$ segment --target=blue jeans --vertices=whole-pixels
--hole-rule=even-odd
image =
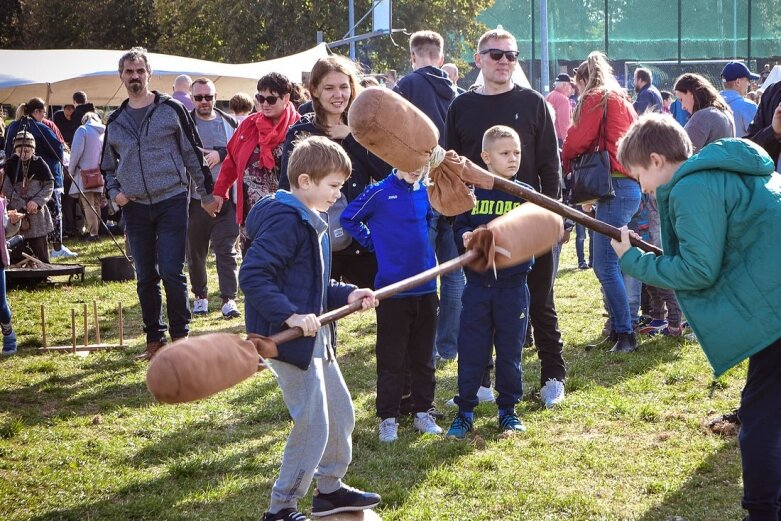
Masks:
[[[627,292],[618,258],[610,244],[610,237],[600,234],[595,234],[593,244],[594,248],[594,271],[602,287],[606,301],[613,333],[628,333],[633,332]],[[596,219],[617,227],[621,227],[627,225],[639,207],[641,194],[639,184],[634,180],[627,178],[613,178],[615,197],[611,199],[604,199],[599,201],[596,207]]]
[[[440,298],[437,329],[435,344],[435,350],[442,358],[451,359],[456,358],[459,324],[459,319],[461,312],[461,299],[465,284],[465,277],[462,268],[440,277]],[[452,226],[446,217],[434,211],[434,216],[429,228],[429,239],[435,251],[438,263],[444,263],[458,256],[458,252],[454,238]]]
[[[11,311],[7,300],[6,281],[5,269],[0,266],[0,323],[7,324],[11,323]]]
[[[642,292],[643,282],[626,274],[623,274],[623,279],[627,294],[630,315],[633,325],[639,321],[639,314]]]
[[[188,221],[188,209],[187,194],[183,193],[163,201],[148,205],[131,201],[122,208],[137,277],[137,288],[147,342],[164,341],[167,327],[162,318],[162,297],[160,283],[161,279],[165,288],[168,319],[172,340],[188,335],[191,317],[187,292],[187,280],[184,274],[185,253]]]
[[[575,226],[576,239],[575,243],[576,247],[576,252],[579,266],[586,263],[584,247],[587,235],[589,239],[589,248],[588,265],[593,266],[593,249],[594,231],[588,230],[585,226],[576,223]],[[580,211],[583,209],[579,206],[575,207]]]

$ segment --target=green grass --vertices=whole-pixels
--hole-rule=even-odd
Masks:
[[[644,340],[638,354],[614,356],[599,348],[587,351],[584,347],[598,339],[603,321],[598,286],[591,271],[577,271],[572,244],[565,247],[557,288],[557,302],[569,373],[567,401],[558,410],[544,410],[539,401],[539,363],[533,350],[524,351],[525,398],[518,409],[529,431],[507,439],[499,434],[493,406],[482,405],[476,410],[475,433],[464,443],[413,434],[410,421],[402,421],[399,442],[387,446],[378,442],[374,414],[374,314],[357,315],[342,321],[339,351],[342,368],[355,402],[354,458],[346,482],[381,493],[384,499],[379,511],[386,520],[643,520],[733,520],[742,517],[740,461],[736,440],[716,437],[702,429],[707,417],[737,405],[746,367],[736,368],[721,379],[710,397],[711,371],[697,344],[685,340],[658,338]],[[0,361],[0,520],[258,520],[276,475],[290,421],[272,376],[268,371],[208,400],[181,406],[157,405],[143,383],[146,365],[131,361],[143,344],[135,283],[101,284],[97,257],[116,254],[107,240],[97,244],[68,243],[88,269],[85,282],[12,291],[10,300],[21,345],[20,354]],[[47,303],[49,344],[70,343],[70,310],[96,299],[100,308],[103,341],[116,342],[116,304],[124,303],[128,349],[88,355],[40,354],[40,303]],[[441,365],[436,376],[438,408],[456,391],[456,363]],[[215,313],[193,321],[195,332],[243,330],[243,320],[224,321]],[[210,280],[212,309],[217,309],[216,280]],[[309,497],[300,506],[309,511]]]

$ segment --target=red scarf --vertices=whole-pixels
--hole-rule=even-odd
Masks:
[[[273,151],[277,146],[285,141],[286,135],[289,127],[296,123],[301,117],[292,103],[288,102],[277,123],[273,124],[271,120],[261,114],[255,121],[256,127],[258,131],[258,143],[260,147],[260,162],[262,167],[268,170],[272,170],[275,166],[275,160],[273,155]]]

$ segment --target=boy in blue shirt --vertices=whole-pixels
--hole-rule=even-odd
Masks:
[[[466,284],[462,299],[462,313],[458,339],[458,395],[454,399],[460,410],[447,433],[447,438],[464,439],[473,426],[473,411],[478,403],[478,395],[485,368],[489,364],[493,346],[496,352],[495,373],[496,404],[499,410],[499,424],[502,431],[514,432],[525,431],[525,427],[515,412],[515,407],[520,401],[523,391],[521,359],[528,322],[529,294],[526,279],[533,263],[529,261],[513,267],[481,273],[466,269]],[[472,211],[459,215],[454,222],[454,234],[460,251],[468,246],[473,230],[518,207],[523,201],[518,197],[499,190],[475,189],[477,203]],[[481,155],[491,173],[512,180],[518,171],[521,159],[521,143],[517,132],[509,127],[498,125],[488,129],[484,134]]]
[[[744,485],[743,507],[749,512],[748,521],[778,521],[781,510],[781,271],[774,269],[781,255],[781,244],[778,240],[778,224],[781,220],[781,176],[774,172],[774,162],[762,148],[744,139],[722,139],[707,145],[692,157],[692,142],[680,126],[660,114],[640,117],[619,143],[618,159],[639,181],[644,192],[656,195],[664,255],[644,254],[629,243],[630,232],[624,227],[621,241],[612,241],[623,271],[655,287],[672,288],[717,377],[748,357],[748,372],[738,414],[741,424],[739,437]]]
[[[376,345],[377,379],[376,411],[379,418],[379,439],[383,442],[396,442],[398,435],[398,422],[407,366],[411,377],[411,411],[414,415],[413,427],[422,433],[441,434],[442,430],[431,414],[435,391],[435,370],[432,354],[436,331],[438,303],[436,281],[433,280],[385,300],[377,310],[377,341]],[[376,254],[378,265],[374,288],[379,289],[434,267],[436,262],[428,236],[428,227],[433,215],[426,190],[421,181],[424,169],[414,172],[395,171],[382,181],[370,186],[346,207],[340,219],[343,228],[363,246]]]
[[[351,436],[355,422],[352,400],[335,358],[333,328],[322,327],[317,317],[327,310],[361,300],[364,309],[377,306],[373,291],[337,282],[330,278],[330,246],[326,222],[320,217],[339,197],[341,188],[351,171],[350,159],[339,145],[324,137],[310,137],[300,142],[291,156],[288,167],[291,191],[280,190],[258,202],[249,213],[246,227],[251,243],[240,270],[239,279],[245,298],[246,332],[269,336],[288,327],[300,327],[305,336],[280,345],[278,358],[266,360],[276,374],[284,399],[294,423],[286,444],[279,476],[273,486],[270,506],[261,521],[308,521],[296,504],[306,493],[313,479],[317,479],[317,488],[313,497],[312,515],[318,517],[345,511],[359,511],[379,505],[380,496],[348,487],[341,482],[352,458]]]

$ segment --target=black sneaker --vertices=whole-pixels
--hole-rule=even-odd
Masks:
[[[315,491],[312,504],[312,517],[319,517],[347,511],[360,511],[376,507],[380,502],[381,498],[378,494],[365,492],[343,485],[340,489],[332,493],[326,494]]]
[[[265,512],[260,521],[311,521],[304,514],[292,508],[283,509],[276,513]]]

